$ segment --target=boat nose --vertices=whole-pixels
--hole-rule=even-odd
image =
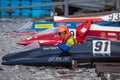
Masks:
[[[9,54],[8,54],[2,57],[3,62],[4,61],[8,61],[10,59],[11,55]]]
[[[25,41],[20,41],[15,44],[21,45],[25,45],[29,44]]]

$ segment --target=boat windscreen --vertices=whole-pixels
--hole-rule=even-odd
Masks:
[[[41,47],[40,46],[40,45],[39,41],[35,41],[37,42],[34,42],[28,45],[21,48],[18,48],[14,50],[11,52],[10,53],[22,52],[30,50],[37,48]]]
[[[58,28],[56,26],[55,28],[49,29],[44,30],[39,32],[36,34],[34,35],[39,35],[48,34],[52,33],[57,32]]]

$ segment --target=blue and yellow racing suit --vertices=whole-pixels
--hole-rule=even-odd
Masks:
[[[74,36],[70,36],[62,43],[64,44],[58,44],[59,49],[60,49],[66,52],[67,51],[71,48],[69,47],[72,47],[76,42],[74,38],[72,37]]]

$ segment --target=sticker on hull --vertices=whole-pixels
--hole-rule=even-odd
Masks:
[[[107,40],[93,40],[93,55],[95,55],[99,54],[97,55],[101,54],[103,56],[107,55],[110,56],[111,52],[111,42]]]

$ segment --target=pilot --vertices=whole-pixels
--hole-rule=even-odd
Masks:
[[[76,43],[75,39],[73,38],[72,33],[71,35],[67,26],[62,25],[58,27],[58,31],[59,37],[62,41],[62,44],[59,43],[58,45],[59,49],[61,49],[63,51],[67,52],[70,48],[71,47]]]

